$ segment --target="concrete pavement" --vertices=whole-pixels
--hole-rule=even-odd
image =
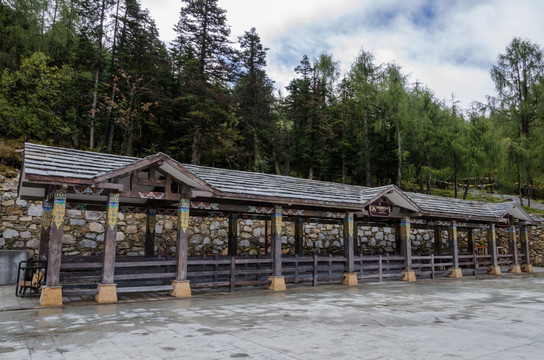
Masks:
[[[414,283],[390,282],[379,284],[364,284],[351,288],[338,285],[288,288],[286,293],[274,293],[262,290],[227,293],[200,294],[188,299],[171,299],[159,296],[153,301],[123,301],[117,304],[97,305],[90,302],[73,302],[61,308],[35,309],[0,312],[0,359],[230,359],[234,358],[265,359],[543,359],[544,352],[544,273],[529,274],[509,274],[497,277],[484,276],[475,278],[423,280]]]

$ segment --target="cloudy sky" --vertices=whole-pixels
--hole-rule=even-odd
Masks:
[[[410,74],[410,82],[419,81],[431,89],[439,99],[445,99],[449,105],[453,93],[463,108],[467,108],[472,100],[485,102],[486,96],[496,94],[488,71],[513,37],[526,38],[540,45],[544,46],[544,0],[460,0],[456,1],[408,0],[381,0],[377,1],[345,0],[219,0],[220,6],[227,10],[227,16],[234,40],[252,27],[256,28],[264,45],[269,48],[267,73],[282,90],[294,76],[294,68],[305,54],[313,59],[323,52],[331,54],[340,63],[342,72],[347,72],[358,53],[363,49],[374,54],[376,64],[394,62],[400,65],[405,73]],[[176,36],[172,28],[178,19],[181,0],[141,0],[143,7],[148,8],[159,28],[162,40],[168,43]]]

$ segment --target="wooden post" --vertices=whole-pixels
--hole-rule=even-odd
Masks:
[[[238,227],[238,217],[236,213],[231,213],[229,216],[228,239],[228,255],[231,256],[236,256],[237,254]]]
[[[512,266],[510,270],[509,268],[509,272],[514,273],[521,273],[521,267],[519,263],[518,254],[517,238],[516,233],[516,229],[514,225],[511,225],[508,229],[508,236],[510,253],[513,257],[512,262]]]
[[[406,217],[401,220],[400,227],[400,235],[401,253],[405,259],[405,268],[401,280],[405,281],[412,282],[416,281],[415,273],[412,268],[411,240],[410,233],[411,235],[410,226],[410,217]]]
[[[442,255],[442,230],[441,228],[437,226],[434,230],[434,253],[437,255]]]
[[[177,263],[176,278],[172,283],[173,289],[170,293],[171,296],[178,297],[191,297],[191,292],[190,283],[187,279],[188,246],[188,234],[190,201],[184,197],[178,205],[177,220],[177,231],[176,244],[177,242],[176,257]]]
[[[343,227],[344,241],[344,255],[346,259],[346,266],[342,282],[343,285],[354,286],[358,285],[357,275],[354,271],[354,217],[353,212],[346,212],[344,219]]]
[[[474,254],[475,253],[474,238],[474,229],[469,228],[467,231],[467,241],[468,251],[470,254]]]
[[[153,257],[154,255],[155,240],[156,218],[156,214],[157,210],[154,208],[148,208],[147,213],[146,231],[145,242],[145,257]]]
[[[108,197],[108,201],[106,215],[106,225],[104,243],[103,268],[102,275],[102,283],[98,284],[98,292],[95,297],[95,301],[99,303],[108,303],[117,302],[116,284],[114,284],[114,277],[116,250],[117,225],[119,205],[119,194],[115,193],[111,193]]]
[[[487,273],[494,275],[500,275],[501,273],[500,267],[498,265],[498,252],[496,240],[496,235],[495,224],[491,224],[488,226],[487,233],[488,251],[491,255],[491,265],[490,269]]]
[[[45,200],[43,203],[42,222],[41,227],[40,240],[38,260],[46,261],[48,256],[49,248],[50,233],[52,221],[52,206],[50,201]]]
[[[525,272],[533,272],[532,265],[530,261],[530,251],[529,234],[528,229],[526,226],[522,226],[520,230],[521,243],[522,253],[522,271]]]
[[[301,216],[295,218],[295,254],[301,256],[304,254],[304,220]]]
[[[281,244],[282,228],[282,208],[279,206],[275,206],[271,218],[271,246],[272,268],[272,275],[269,279],[270,283],[267,288],[274,291],[282,291],[286,290],[284,277],[282,275],[282,248]]]
[[[449,276],[455,278],[462,278],[462,271],[459,266],[458,247],[457,229],[457,225],[455,221],[452,222],[448,229],[449,243],[452,255],[453,255],[453,268]]]
[[[62,251],[62,243],[66,205],[66,190],[60,189],[55,192],[50,235],[46,285],[42,290],[40,301],[40,306],[58,306],[62,305],[62,288],[59,283],[60,275],[60,270]]]

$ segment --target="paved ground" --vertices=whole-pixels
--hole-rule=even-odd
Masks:
[[[109,305],[96,305],[85,302],[73,302],[61,308],[0,311],[0,359],[224,359],[237,358],[260,359],[517,359],[543,359],[544,352],[544,273],[516,275],[509,274],[498,277],[483,276],[478,278],[423,280],[414,283],[390,282],[382,284],[366,284],[353,288],[338,286],[300,287],[288,289],[284,294],[258,290],[249,292],[202,294],[183,300],[125,302]]]

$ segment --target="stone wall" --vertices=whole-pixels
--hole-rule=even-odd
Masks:
[[[42,208],[41,202],[28,202],[17,199],[17,189],[18,179],[5,179],[0,176],[0,249],[28,250],[32,258],[38,253]],[[67,210],[64,229],[63,248],[63,255],[94,255],[102,253],[105,229],[105,213],[96,211]],[[191,217],[189,227],[189,253],[194,254],[227,254],[228,219]],[[341,224],[323,224],[307,223],[304,227],[305,253],[343,254],[343,229]],[[137,214],[119,213],[117,240],[117,255],[144,255],[145,224],[146,214]],[[386,227],[358,227],[357,231],[356,244],[364,253],[392,253],[396,252],[395,229]],[[238,254],[264,254],[270,234],[266,237],[264,220],[240,219],[238,223]],[[173,216],[156,215],[155,254],[174,256],[175,252],[176,222]],[[411,237],[414,253],[429,254],[433,251],[434,234],[432,230],[412,229]],[[544,266],[544,225],[531,230],[531,253],[534,265]],[[282,253],[294,253],[294,223],[283,221]],[[499,246],[507,247],[507,229],[498,229]],[[459,245],[461,250],[466,249],[466,233],[459,231]],[[475,241],[485,241],[485,231],[476,230]],[[447,231],[442,231],[442,247],[447,248]]]

